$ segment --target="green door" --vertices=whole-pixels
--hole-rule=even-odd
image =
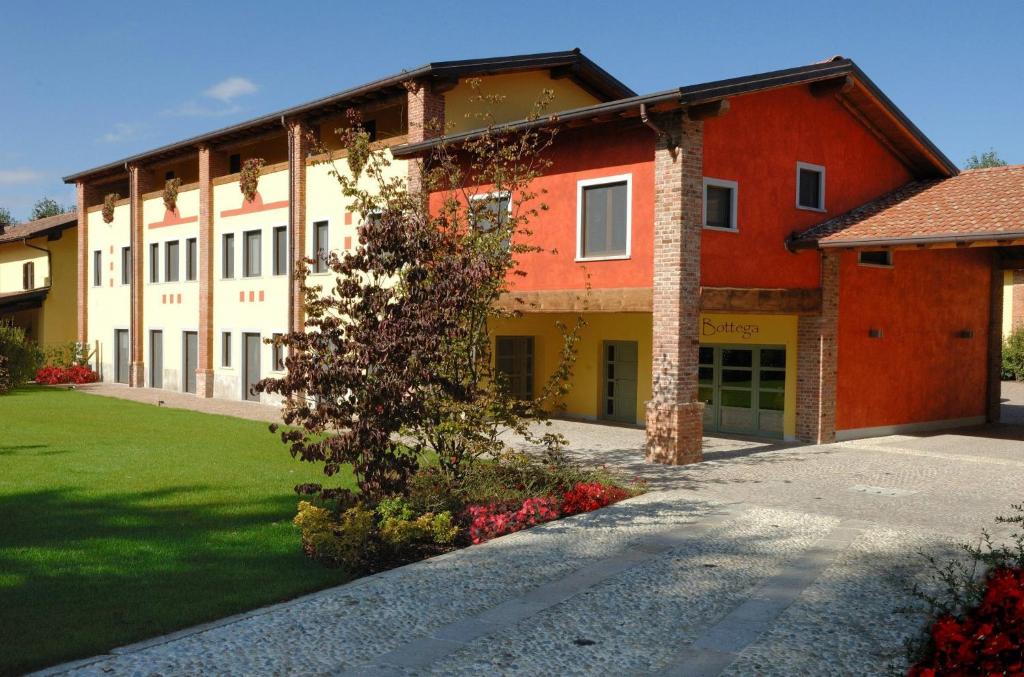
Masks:
[[[637,366],[638,344],[633,341],[605,341],[603,345],[603,385],[600,417],[607,420],[636,423],[637,391]]]
[[[783,437],[786,357],[786,348],[767,346],[701,346],[699,350],[698,383],[699,399],[705,404],[704,427],[706,431],[769,437]]]

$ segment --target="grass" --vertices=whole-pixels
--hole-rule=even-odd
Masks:
[[[307,560],[300,551],[299,535],[291,524],[296,504],[294,484],[322,480],[318,468],[295,461],[265,423],[152,406],[60,389],[24,388],[0,398],[0,674],[17,673],[103,652],[124,644],[287,599],[344,581],[344,574]]]

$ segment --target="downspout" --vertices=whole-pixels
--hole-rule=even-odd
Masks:
[[[641,120],[644,124],[655,132],[659,139],[664,140],[672,158],[675,159],[678,148],[678,144],[669,133],[666,132],[650,119],[645,102],[640,104],[640,116]]]
[[[294,197],[293,193],[294,181],[293,175],[295,166],[293,137],[286,122],[285,115],[281,115],[281,123],[286,131],[287,139],[289,166],[288,235],[289,260],[288,265],[288,332],[293,331],[295,314],[294,283],[294,268],[295,264],[294,257],[295,253],[294,242],[296,229],[294,222]]]

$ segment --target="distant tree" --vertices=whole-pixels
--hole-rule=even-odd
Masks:
[[[966,159],[965,169],[977,169],[1006,166],[1007,162],[1001,159],[993,148],[988,151],[979,154],[973,154]]]
[[[44,197],[36,202],[32,210],[29,220],[32,221],[52,216],[56,216],[69,211],[73,211],[73,207],[67,207],[62,205],[52,198]]]
[[[0,227],[14,225],[16,221],[10,211],[6,208],[0,206]]]

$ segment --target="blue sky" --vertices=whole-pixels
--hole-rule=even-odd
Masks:
[[[1024,27],[1024,2],[688,2],[681,0],[634,2],[519,0],[515,3],[381,2],[249,2],[92,3],[44,2],[6,4],[0,19],[0,130],[0,204],[24,219],[37,198],[46,195],[71,204],[74,191],[59,180],[64,175],[343,89],[431,61],[579,48],[639,93],[804,64],[838,54],[851,58],[959,165],[969,154],[994,148],[1010,163],[1024,163],[1024,137],[1020,122],[1024,104],[1024,60],[1019,49]]]

